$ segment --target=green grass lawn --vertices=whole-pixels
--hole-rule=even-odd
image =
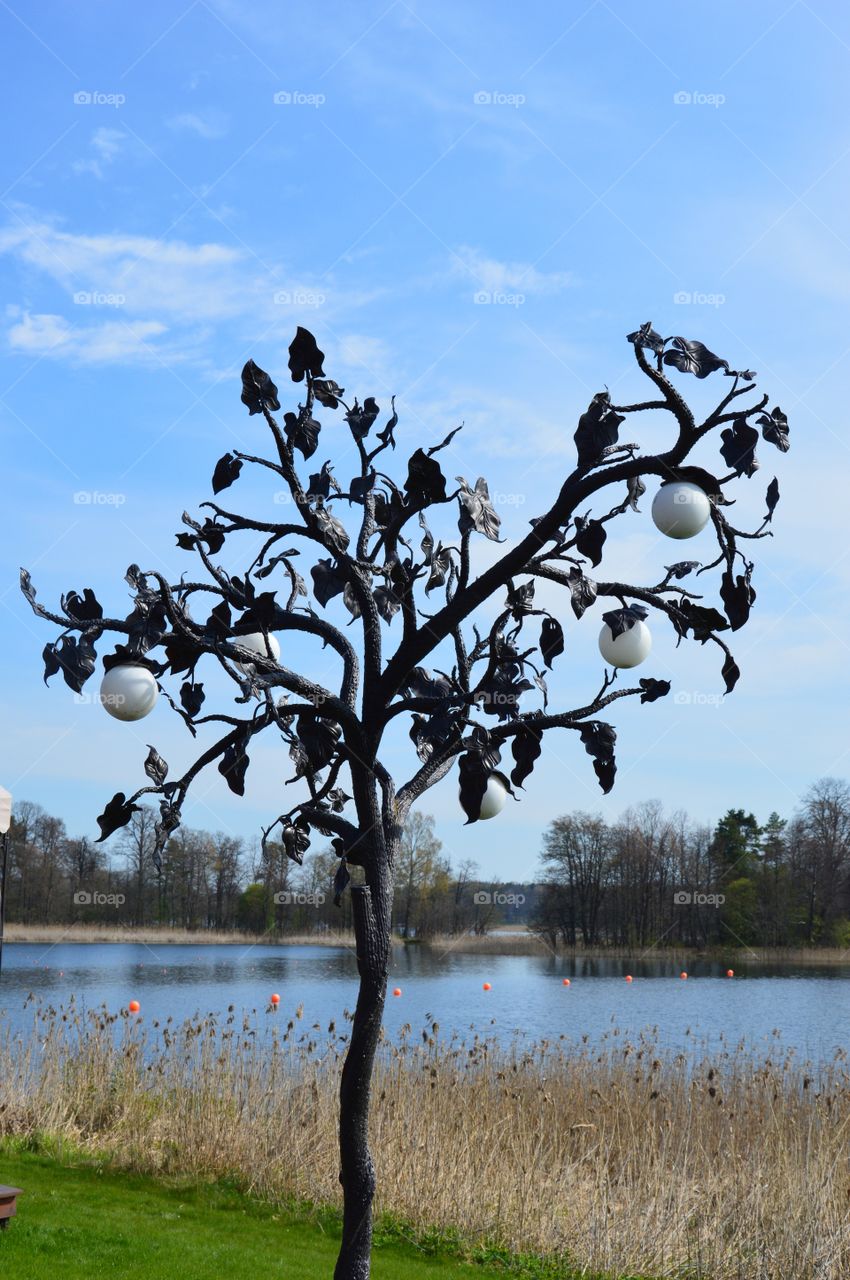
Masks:
[[[332,1276],[337,1244],[336,1237],[315,1222],[301,1221],[220,1186],[170,1186],[145,1178],[103,1171],[88,1165],[66,1165],[40,1155],[0,1153],[0,1182],[26,1189],[18,1202],[18,1215],[0,1235],[0,1275],[5,1280],[99,1280],[100,1276],[125,1280],[263,1280],[326,1280]],[[374,1276],[410,1280],[469,1280],[505,1274],[474,1265],[423,1257],[412,1247],[388,1241],[375,1247]]]
[[[69,1158],[62,1160],[0,1146],[0,1182],[25,1189],[18,1201],[18,1215],[0,1235],[0,1277],[4,1280],[216,1280],[326,1280],[332,1277],[339,1233],[331,1215],[309,1215],[277,1210],[220,1184],[174,1184],[112,1171],[93,1163]],[[570,1280],[576,1271],[534,1263],[464,1262],[397,1237],[403,1233],[386,1229],[377,1234],[372,1271],[376,1280],[495,1280],[506,1276]]]

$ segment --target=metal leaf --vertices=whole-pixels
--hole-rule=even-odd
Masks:
[[[672,341],[673,345],[663,356],[663,364],[674,367],[683,372],[693,373],[698,379],[703,379],[716,370],[721,368],[729,372],[728,362],[718,357],[701,342],[680,337],[674,337]]]
[[[511,750],[515,763],[510,775],[511,782],[522,789],[525,780],[532,772],[535,763],[542,751],[541,734],[530,727],[526,727],[512,737]]]
[[[639,685],[643,691],[639,699],[641,703],[649,703],[669,694],[671,686],[670,681],[646,678],[639,678]]]
[[[355,440],[362,441],[367,435],[379,413],[380,409],[373,397],[367,397],[361,407],[356,398],[352,407],[346,414],[346,419]]]
[[[438,463],[431,458],[420,447],[408,460],[408,474],[404,487],[408,502],[413,507],[421,507],[446,500],[446,480]]]
[[[576,533],[575,544],[580,554],[589,558],[593,567],[597,567],[600,563],[602,558],[602,549],[607,537],[607,533],[601,521],[577,516],[575,520]]]
[[[595,601],[597,597],[597,590],[595,582],[584,575],[581,569],[577,566],[571,566],[568,575],[572,609],[577,619],[581,619],[584,613]]]
[[[304,379],[306,373],[312,378],[324,378],[323,366],[324,354],[318,347],[314,335],[304,328],[298,325],[295,337],[289,347],[289,357],[288,366],[291,373],[292,381],[299,382]]]
[[[755,589],[751,586],[749,572],[735,576],[727,569],[721,577],[720,595],[732,630],[737,630],[744,626],[748,620],[751,607],[756,597]]]
[[[181,704],[188,715],[193,719],[199,712],[205,699],[203,683],[195,683],[187,681],[181,685],[180,696]]]
[[[335,596],[343,592],[346,585],[346,579],[345,574],[338,565],[329,559],[322,559],[316,565],[312,566],[310,571],[313,579],[313,592],[316,599],[323,608]]]
[[[338,907],[341,905],[341,900],[342,894],[350,882],[350,875],[345,857],[343,856],[339,862],[334,876],[333,887],[333,897],[334,905]]]
[[[144,768],[147,775],[157,786],[161,786],[165,781],[168,771],[168,764],[158,753],[152,745],[148,744],[149,748],[149,753],[145,761]]]
[[[611,630],[614,639],[634,627],[637,623],[649,616],[649,612],[643,605],[632,603],[624,608],[608,611],[602,615],[603,621],[607,623]]]
[[[486,480],[482,477],[477,478],[475,489],[471,489],[463,477],[455,477],[461,487],[458,497],[460,505],[460,513],[459,528],[462,533],[472,529],[495,541],[499,541],[499,535],[501,522],[490,500],[489,492]]]
[[[614,412],[610,405],[610,395],[606,390],[595,394],[588,408],[581,416],[574,437],[577,450],[577,459],[579,467],[590,466],[601,457],[603,450],[617,443],[620,424],[625,420],[624,416]]]
[[[224,752],[218,767],[218,771],[225,779],[230,790],[236,795],[244,796],[246,771],[249,764],[249,758],[245,749],[246,741],[245,737],[240,737],[237,741],[230,743]]]
[[[316,379],[313,383],[313,389],[316,399],[325,407],[333,410],[339,406],[339,398],[344,394],[344,390],[335,381],[328,379]]]
[[[310,459],[317,447],[321,424],[302,408],[297,415],[291,412],[284,413],[284,429],[291,446],[298,449],[305,459]]]
[[[723,443],[720,451],[724,460],[739,476],[745,474],[750,478],[760,466],[754,453],[760,437],[756,428],[749,426],[744,417],[736,418],[732,425],[721,432]]]
[[[663,349],[665,341],[652,327],[651,322],[646,322],[636,331],[626,336],[627,340],[635,346],[652,350],[656,354],[660,353]]]
[[[262,412],[264,407],[273,412],[279,411],[280,407],[278,399],[278,390],[268,374],[250,359],[244,366],[242,372],[242,389],[241,400],[248,407],[250,415]]]
[[[96,842],[100,843],[107,839],[112,833],[130,822],[133,813],[138,810],[138,806],[127,801],[124,792],[117,792],[107,805],[103,813],[97,817],[97,821],[101,833]]]
[[[564,652],[565,645],[563,628],[555,618],[547,616],[543,621],[539,645],[546,667],[551,669],[553,659]]]
[[[770,415],[763,414],[757,419],[757,423],[762,427],[762,434],[765,441],[772,443],[783,452],[787,452],[790,448],[789,431],[787,417],[777,405],[772,411]]]
[[[230,486],[239,477],[242,467],[242,460],[237,458],[232,453],[228,452],[217,462],[212,479],[213,494],[217,494]]]
[[[589,722],[580,728],[579,733],[586,750],[593,759],[593,766],[603,792],[607,794],[613,787],[616,770],[614,751],[616,740],[616,732],[612,726],[604,722]]]

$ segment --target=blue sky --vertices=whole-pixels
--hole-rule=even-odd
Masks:
[[[191,562],[173,543],[182,512],[209,497],[211,468],[226,449],[263,450],[263,432],[239,402],[239,369],[249,355],[273,373],[290,408],[298,399],[286,376],[286,347],[299,322],[314,331],[327,354],[326,371],[350,391],[399,406],[397,463],[465,421],[446,458],[446,474],[488,478],[508,538],[518,538],[573,465],[575,423],[592,395],[606,385],[621,403],[646,395],[624,335],[649,318],[660,332],[699,338],[738,368],[749,367],[791,420],[792,453],[760,447],[761,471],[738,484],[740,523],[760,520],[766,483],[776,473],[782,493],[773,538],[753,544],[758,600],[750,625],[733,639],[743,679],[725,701],[714,649],[675,645],[657,621],[646,674],[672,679],[677,699],[617,709],[619,777],[612,795],[603,798],[575,734],[554,735],[519,804],[485,827],[463,828],[452,777],[425,798],[447,850],[499,878],[532,874],[545,823],[568,808],[598,809],[610,817],[649,797],[709,822],[730,805],[789,814],[816,776],[850,772],[844,720],[849,629],[846,512],[850,133],[850,9],[834,3],[638,7],[620,0],[570,4],[327,3],[319,9],[200,0],[185,7],[154,1],[131,11],[111,4],[3,6],[0,17],[5,58],[0,262],[5,308],[0,321],[0,426],[4,462],[0,782],[66,818],[71,832],[97,834],[94,819],[113,792],[137,787],[149,741],[181,772],[193,748],[185,729],[163,703],[142,725],[121,726],[56,682],[44,689],[40,653],[53,630],[32,617],[16,586],[18,565],[30,567],[42,601],[91,585],[111,613],[129,608],[123,574],[131,561],[178,576]],[[287,805],[285,749],[271,739],[255,752],[244,802],[231,796],[215,772],[198,787],[186,822],[249,836]],[[549,685],[558,706],[581,705],[602,678],[596,643],[601,605],[577,624],[557,592],[543,594],[566,624],[567,648]],[[655,531],[644,508],[613,527],[602,569],[647,585],[682,551]],[[271,520],[281,508],[265,479],[245,475],[227,495],[233,506]],[[352,460],[329,412],[317,459]],[[679,378],[697,406],[709,406],[726,387]],[[662,447],[670,428],[658,418],[639,427],[643,448]],[[415,765],[402,737],[389,753],[400,779]],[[712,559],[709,533],[686,545],[688,557]],[[328,660],[305,649],[291,654],[321,676]],[[235,543],[222,560],[235,571],[242,558]],[[474,563],[485,566],[492,550],[480,540]]]

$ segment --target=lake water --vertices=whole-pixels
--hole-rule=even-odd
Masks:
[[[734,979],[725,978],[725,965],[692,960],[687,981],[680,980],[678,965],[663,958],[557,960],[551,957],[487,956],[432,951],[415,945],[394,952],[389,987],[401,987],[401,998],[388,997],[384,1022],[391,1037],[407,1022],[416,1030],[436,1018],[442,1036],[496,1035],[501,1041],[588,1037],[593,1044],[615,1028],[630,1039],[655,1026],[661,1044],[672,1050],[693,1047],[695,1038],[716,1047],[722,1032],[728,1046],[742,1039],[761,1052],[793,1047],[801,1057],[821,1061],[850,1046],[850,966],[739,965]],[[145,1022],[224,1012],[230,1004],[240,1011],[255,1011],[258,1024],[289,1019],[301,1003],[305,1026],[341,1023],[344,1011],[354,1009],[357,980],[355,956],[348,947],[303,946],[165,945],[6,944],[0,986],[0,1028],[26,1029],[32,1026],[32,1012],[23,1008],[30,992],[40,1004],[64,1005],[73,994],[84,1007],[106,1006],[115,1012],[136,998]],[[268,999],[274,991],[282,997],[277,1014],[268,1011]],[[631,985],[624,981],[626,971],[635,975]]]

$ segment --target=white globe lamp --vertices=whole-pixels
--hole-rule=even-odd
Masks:
[[[479,814],[479,820],[488,820],[498,815],[503,809],[507,801],[508,791],[501,774],[492,771],[489,776],[486,790],[482,798]]]
[[[266,635],[261,632],[233,636],[231,642],[240,646],[262,657],[268,657],[270,652],[272,658],[277,662],[281,652],[278,640],[272,633],[268,633],[268,649],[266,645]],[[246,665],[236,662],[237,667],[244,671]]]
[[[158,699],[159,691],[156,679],[148,668],[140,664],[123,663],[112,667],[105,674],[100,687],[100,700],[106,711],[115,718],[123,722],[137,721],[147,716],[153,709]]]
[[[665,535],[675,539],[687,539],[700,533],[710,518],[711,504],[705,492],[698,486],[690,482],[677,481],[663,484],[654,498],[651,510],[652,518],[657,528]]]
[[[600,653],[609,665],[619,668],[630,668],[638,666],[648,657],[652,647],[652,638],[650,630],[642,620],[637,620],[632,625],[615,637],[609,623],[604,623],[599,635],[599,645]]]

